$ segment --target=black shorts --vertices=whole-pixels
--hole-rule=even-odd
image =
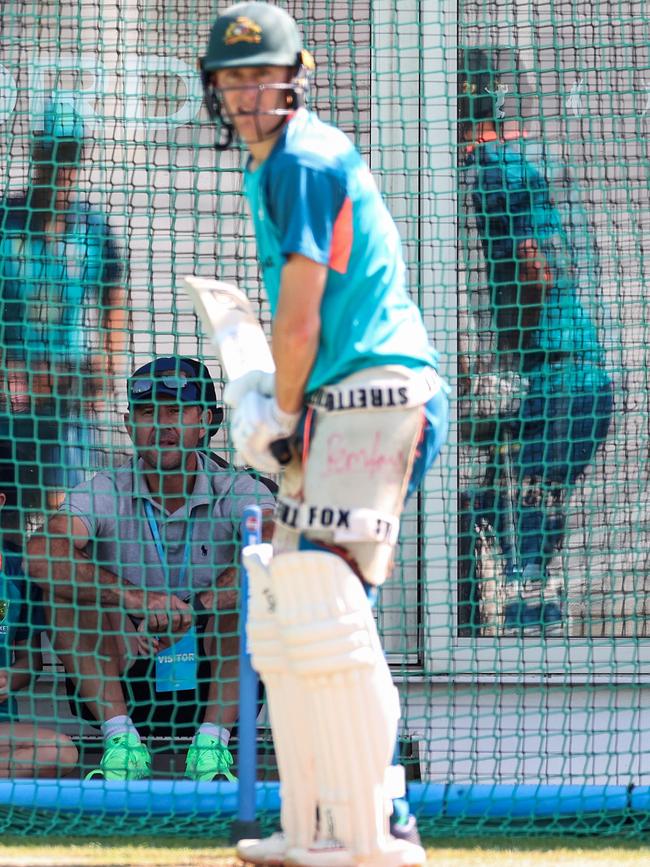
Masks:
[[[206,657],[203,636],[210,615],[196,597],[194,603],[198,662],[196,687],[191,690],[157,693],[155,687],[155,656],[138,658],[121,676],[122,691],[129,714],[141,736],[192,737],[202,722],[208,698],[211,675],[210,660]],[[66,677],[66,690],[72,714],[97,727],[101,726],[85,701],[80,697],[73,679]],[[258,714],[263,700],[263,689],[260,682]],[[131,618],[136,627],[141,620]]]
[[[198,655],[197,682],[195,689],[182,691],[157,693],[155,687],[155,656],[138,658],[121,676],[121,686],[128,712],[141,735],[146,736],[150,735],[178,737],[192,737],[203,720],[204,710],[207,703],[211,673],[210,661],[206,658],[203,639],[199,633],[197,645]],[[84,700],[79,697],[74,681],[67,676],[65,685],[72,714],[96,726],[100,725]]]

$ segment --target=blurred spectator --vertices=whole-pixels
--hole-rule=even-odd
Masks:
[[[503,489],[494,492],[495,527],[505,562],[505,629],[517,633],[559,631],[565,619],[562,588],[549,581],[548,565],[562,547],[571,492],[607,436],[612,410],[612,391],[596,323],[589,312],[600,289],[596,281],[583,277],[596,271],[583,265],[593,248],[587,239],[588,226],[574,203],[563,221],[549,178],[548,164],[538,158],[540,149],[525,137],[516,123],[506,118],[505,98],[518,100],[517,88],[503,82],[493,51],[474,48],[459,52],[459,126],[466,180],[485,259],[495,351],[487,368],[471,369],[464,358],[460,374],[469,374],[467,382],[475,415],[464,428],[466,435],[483,429],[486,417],[496,419],[494,453],[511,478]],[[582,226],[581,238],[574,226]]]
[[[22,570],[22,551],[13,533],[3,533],[0,569],[0,777],[50,777],[69,774],[77,764],[77,750],[68,737],[42,725],[35,719],[29,721],[19,718],[16,697],[16,693],[31,686],[42,668],[41,635],[45,627],[39,588],[25,579]],[[18,496],[15,484],[15,468],[8,445],[1,445],[0,450],[0,516],[4,520],[3,527],[15,525],[15,519],[6,519],[18,509]]]
[[[150,775],[150,755],[139,733],[196,735],[187,756],[186,775],[197,780],[209,780],[220,774],[232,779],[228,739],[238,712],[238,549],[240,524],[245,507],[257,502],[270,521],[275,502],[265,485],[244,472],[222,468],[205,454],[206,437],[215,433],[215,389],[206,367],[193,359],[165,356],[138,368],[128,381],[129,412],[124,418],[137,455],[118,470],[99,473],[70,492],[60,510],[28,544],[29,569],[46,593],[55,648],[74,687],[73,708],[87,719],[101,723],[106,747],[99,769],[107,779],[143,778]],[[198,641],[198,683],[173,691],[152,690],[152,662],[160,678],[160,664],[189,638],[192,657]]]
[[[84,158],[88,135],[73,92],[57,91],[47,101],[39,130],[33,134],[31,149],[31,178],[25,193],[8,195],[0,204],[0,349],[3,371],[1,391],[4,412],[0,432],[16,443],[16,455],[21,464],[20,485],[29,484],[42,501],[41,491],[47,491],[47,506],[58,506],[66,489],[80,482],[97,462],[91,452],[95,443],[94,409],[100,405],[119,366],[125,342],[126,298],[122,285],[123,269],[119,252],[105,215],[76,194],[78,175]],[[46,504],[36,501],[37,509]]]

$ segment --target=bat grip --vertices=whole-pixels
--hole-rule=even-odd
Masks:
[[[274,441],[270,446],[270,450],[272,454],[281,465],[285,465],[289,463],[292,457],[290,439],[285,438]]]

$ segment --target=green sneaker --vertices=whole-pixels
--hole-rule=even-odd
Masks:
[[[237,782],[237,778],[231,773],[230,768],[233,763],[233,758],[229,750],[218,738],[204,734],[197,734],[194,741],[187,754],[185,776],[198,782],[209,782],[219,775],[223,775],[229,782]]]
[[[148,749],[140,740],[139,735],[132,733],[126,733],[112,737],[105,747],[99,768],[94,770],[87,774],[85,779],[90,779],[95,776],[102,776],[106,780],[137,780],[151,777],[151,757]]]

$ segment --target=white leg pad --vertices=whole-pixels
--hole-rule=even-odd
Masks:
[[[273,559],[270,567],[277,606],[277,615],[288,656],[308,698],[310,725],[314,732],[317,788],[322,833],[343,842],[357,858],[368,858],[384,850],[389,842],[388,821],[392,807],[386,785],[387,769],[391,764],[400,713],[398,695],[381,647],[370,605],[360,581],[341,558],[329,553],[307,551],[282,554]]]
[[[314,839],[316,828],[316,794],[312,728],[307,718],[302,683],[290,667],[281,640],[275,613],[275,598],[271,575],[267,567],[272,557],[272,546],[267,544],[246,547],[243,552],[243,560],[249,576],[249,608],[247,634],[253,665],[264,682],[281,784],[281,822],[288,846],[310,847]]]

